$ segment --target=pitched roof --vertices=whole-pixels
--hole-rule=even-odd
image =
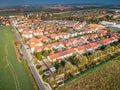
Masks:
[[[38,39],[36,38],[31,38],[29,41],[29,45],[32,49],[33,46],[35,49],[36,46],[40,46],[44,44]]]
[[[36,42],[40,42],[40,40],[36,38],[31,38],[30,40],[29,38],[29,43]]]
[[[38,35],[38,40],[39,38],[42,42],[50,40],[49,39],[49,38],[43,35]]]
[[[85,49],[85,48],[84,44],[83,46],[79,46],[77,47],[78,51],[81,51]]]
[[[50,35],[52,37],[50,38],[54,38],[58,37],[58,35],[54,33]]]
[[[76,52],[75,51],[75,49],[73,48],[71,49],[69,49],[65,51],[60,52],[55,54],[49,55],[49,58],[52,59],[59,59],[59,57],[69,54]]]
[[[96,29],[101,29],[106,28],[104,26],[97,24],[89,24],[89,28]]]
[[[94,43],[90,43],[91,48],[93,48],[97,47],[98,44],[95,42]]]
[[[72,27],[74,28],[72,29],[78,30],[82,28],[78,25],[76,25]]]

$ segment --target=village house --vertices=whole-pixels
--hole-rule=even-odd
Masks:
[[[50,40],[48,37],[43,35],[39,34],[37,38],[41,41],[44,42],[49,42]]]
[[[59,35],[58,35],[54,33],[50,35],[51,39],[58,40],[59,40]]]
[[[33,37],[33,33],[32,35],[33,31],[31,30],[26,29],[28,30],[23,30],[21,33],[23,38],[28,39]]]
[[[26,29],[28,28],[24,25],[18,25],[16,26],[19,32],[21,32],[25,29]]]
[[[35,29],[37,30],[33,30],[33,34],[34,36],[43,35],[43,31],[45,30],[42,29]]]
[[[43,44],[39,39],[35,38],[30,38],[32,39],[29,39],[28,46],[29,44],[32,54],[37,46],[37,49],[39,47],[43,45]]]

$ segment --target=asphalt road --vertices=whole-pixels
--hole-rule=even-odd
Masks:
[[[28,52],[27,51],[27,50],[21,40],[20,36],[18,32],[12,23],[11,23],[13,30],[14,33],[18,42],[19,42],[21,46],[21,50],[26,60],[28,65],[35,80],[38,86],[38,89],[41,90],[46,90],[44,85],[36,70],[35,71],[35,67],[33,65],[32,61],[33,59],[30,53]]]

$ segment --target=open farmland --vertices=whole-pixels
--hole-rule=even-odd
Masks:
[[[98,69],[92,73],[89,74],[76,81],[73,82],[58,89],[61,90],[120,90],[120,56],[119,58],[115,58],[117,59],[108,63],[102,67]]]
[[[13,42],[15,38],[13,33],[10,31],[10,27],[2,26],[0,26],[0,90],[33,90],[32,82],[31,82],[30,78],[29,78],[27,73],[23,65],[21,65],[23,64],[18,61],[20,60],[17,60],[16,54],[13,46]]]

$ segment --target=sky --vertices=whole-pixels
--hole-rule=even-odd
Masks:
[[[97,4],[95,3],[100,4],[111,5],[112,4],[116,5],[120,5],[120,0],[0,0],[0,7],[12,6],[23,5],[39,5],[43,4],[41,5],[48,4],[73,4],[71,3],[78,4]]]

